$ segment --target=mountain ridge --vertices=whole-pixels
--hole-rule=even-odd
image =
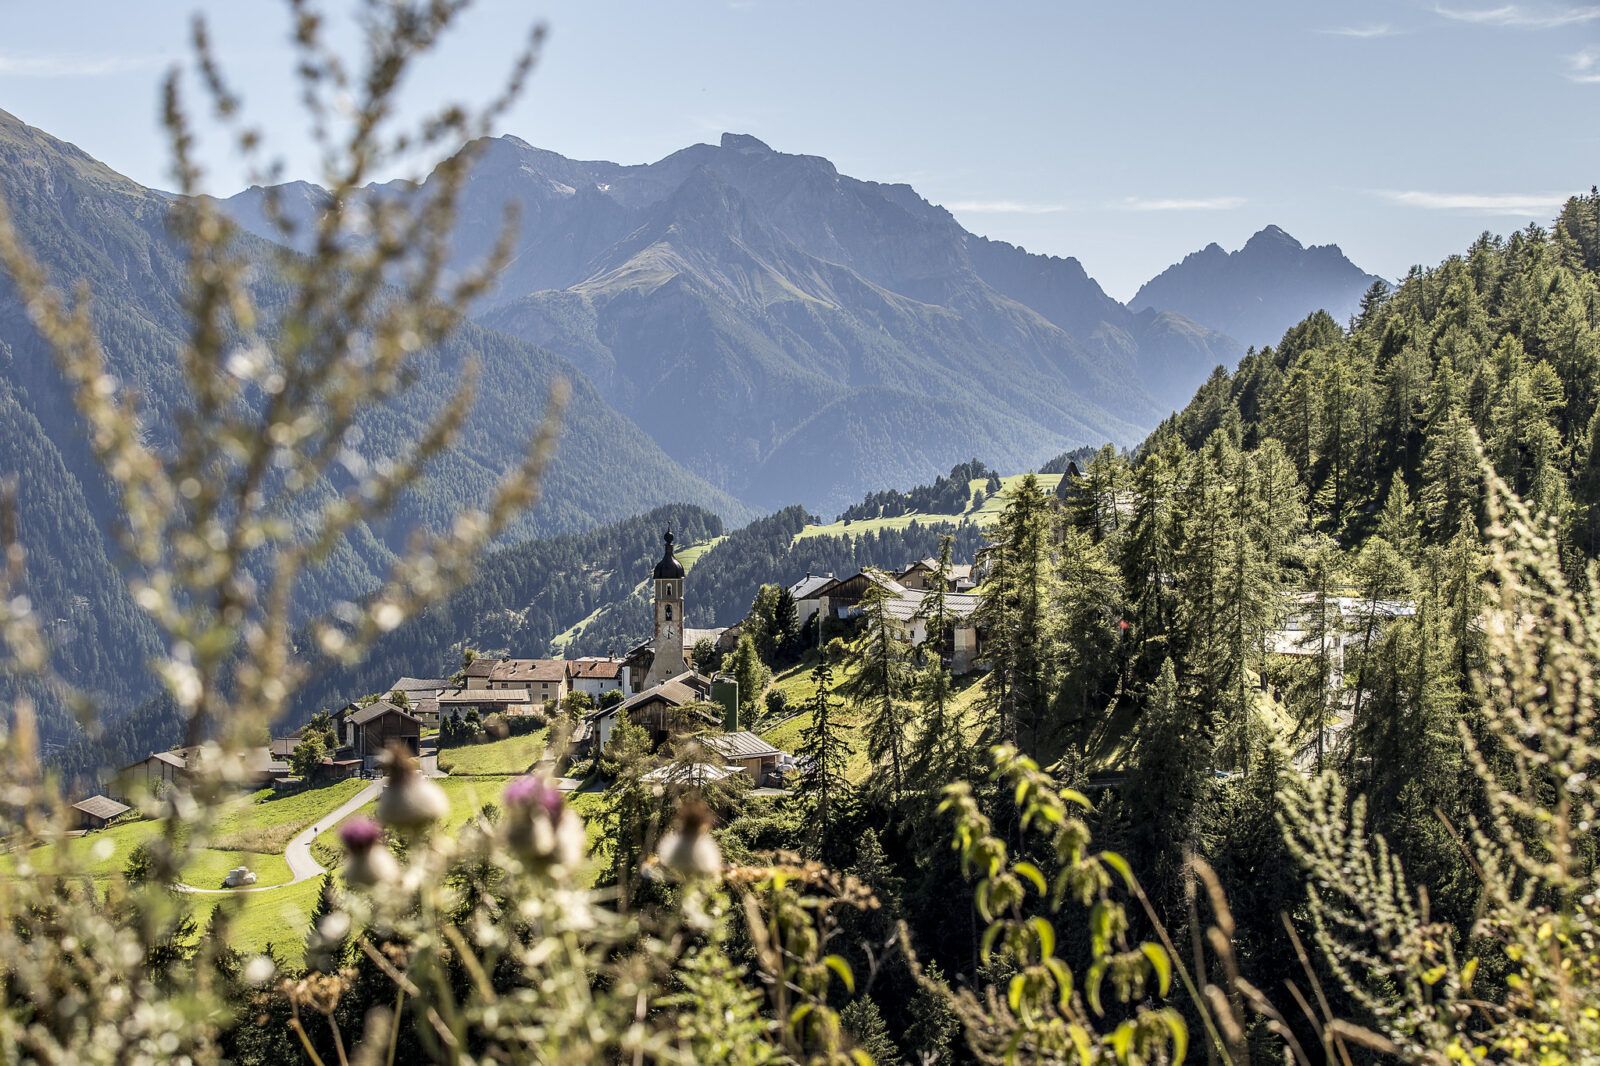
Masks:
[[[1134,440],[1182,402],[1215,366],[1243,353],[1232,340],[1172,316],[1134,313],[1106,295],[1076,260],[1045,257],[968,233],[949,212],[904,186],[851,178],[822,156],[786,154],[747,134],[727,133],[718,144],[693,144],[646,165],[573,160],[511,136],[486,140],[463,194],[455,261],[473,262],[487,250],[508,205],[522,216],[516,254],[494,290],[473,310],[478,321],[561,354],[579,365],[672,456],[723,490],[769,508],[800,498],[821,509],[842,506],[877,485],[927,478],[977,450],[1021,470],[1079,444]],[[262,190],[248,190],[226,202],[237,221],[249,226]],[[952,443],[970,431],[976,442]]]
[[[1347,258],[1338,244],[1305,245],[1277,225],[1269,223],[1250,237],[1238,250],[1229,253],[1214,241],[1185,257],[1142,285],[1127,306],[1140,310],[1162,310],[1175,312],[1256,348],[1273,344],[1289,329],[1317,310],[1326,310],[1338,321],[1345,321],[1359,308],[1361,297],[1372,284],[1384,280],[1362,270]]]

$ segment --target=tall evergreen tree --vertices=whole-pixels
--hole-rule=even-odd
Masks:
[[[1017,742],[1029,754],[1037,754],[1049,731],[1049,713],[1054,694],[1054,656],[1050,638],[1049,615],[1054,600],[1055,578],[1052,553],[1055,524],[1050,504],[1034,474],[1029,473],[1011,489],[988,552],[990,573],[975,621],[986,634],[994,667],[985,681],[985,703],[999,728],[999,736]]]
[[[955,706],[952,680],[945,659],[955,620],[948,604],[947,591],[951,566],[952,537],[945,535],[941,540],[940,553],[916,617],[925,628],[925,640],[915,651],[921,660],[912,685],[919,710],[910,750],[910,774],[916,788],[936,795],[942,786],[960,777],[969,751],[964,720]]]
[[[839,701],[833,690],[833,673],[824,657],[812,671],[816,691],[810,703],[811,721],[803,732],[795,755],[801,768],[796,792],[808,801],[808,842],[815,856],[827,863],[835,853],[835,829],[840,816],[840,807],[850,787],[846,773],[848,758],[847,726],[838,719]]]
[[[843,668],[844,680],[839,687],[840,694],[860,710],[867,753],[872,762],[889,770],[889,791],[897,803],[904,793],[908,715],[905,699],[911,675],[909,643],[902,637],[900,621],[891,612],[892,596],[886,588],[874,581],[870,582],[858,605],[864,623],[861,632],[849,646]]]

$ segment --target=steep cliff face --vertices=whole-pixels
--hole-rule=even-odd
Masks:
[[[1254,347],[1276,344],[1286,330],[1317,310],[1326,310],[1341,324],[1358,309],[1362,294],[1381,278],[1367,273],[1348,260],[1337,245],[1305,246],[1277,226],[1268,226],[1251,237],[1241,249],[1230,254],[1214,243],[1190,255],[1142,286],[1128,306],[1136,310],[1150,309],[1175,312]]]
[[[461,266],[486,254],[508,208],[520,218],[516,255],[495,289],[475,310],[481,322],[564,355],[582,368],[674,457],[721,488],[764,507],[800,500],[820,509],[835,508],[882,484],[921,480],[974,453],[1010,470],[1026,468],[1079,443],[1130,440],[1187,397],[1216,364],[1233,362],[1243,350],[1227,338],[1174,315],[1137,314],[1108,297],[1075,260],[1039,256],[967,233],[950,214],[904,185],[886,185],[844,176],[825,158],[776,152],[755,137],[727,134],[718,145],[693,145],[647,166],[574,161],[508,137],[486,142],[466,192],[455,248]],[[257,214],[254,190],[235,199],[234,217],[249,226]]]

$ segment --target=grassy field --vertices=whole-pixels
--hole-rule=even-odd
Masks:
[[[532,733],[490,742],[443,749],[439,753],[438,761],[440,769],[452,775],[476,776],[518,774],[526,772],[533,767],[544,753],[548,729],[541,729]]]
[[[218,821],[213,846],[223,849],[281,854],[290,839],[324,815],[356,795],[368,782],[352,778],[290,795],[276,795],[269,789],[252,794],[246,802],[233,808]]]
[[[961,524],[972,523],[982,526],[990,525],[997,519],[1005,504],[1004,495],[1026,475],[1015,475],[1001,479],[1002,491],[988,497],[982,507],[975,511],[969,505],[958,513],[932,513],[914,512],[906,515],[853,521],[849,523],[839,522],[805,527],[797,536],[796,540],[814,536],[832,536],[904,529],[914,521],[923,525],[936,524]],[[1064,475],[1042,474],[1037,476],[1040,486],[1046,493],[1053,494]],[[974,479],[968,485],[969,501],[973,490],[983,487],[985,479]]]
[[[257,873],[260,885],[282,884],[291,878],[282,851],[291,837],[358,792],[365,782],[347,781],[281,798],[266,789],[242,798],[219,817],[212,847],[197,850],[181,872],[183,882],[201,888],[220,888],[222,879],[234,866],[245,865]],[[131,821],[31,851],[27,860],[36,870],[103,881],[124,868],[137,845],[161,832],[161,824],[154,821]],[[9,855],[0,859],[0,869],[12,868],[14,860]]]
[[[197,897],[195,915],[202,929],[207,926],[212,912],[217,906],[227,907],[230,920],[229,942],[235,949],[246,953],[261,952],[271,945],[280,961],[290,966],[298,966],[303,956],[304,940],[322,885],[322,878],[316,877],[300,883],[271,891],[223,897]]]
[[[803,708],[815,697],[816,687],[811,675],[818,653],[812,652],[799,664],[776,675],[768,688],[785,692],[791,709]],[[852,707],[841,705],[837,719],[849,732],[847,741],[850,751],[846,766],[846,776],[853,782],[859,783],[868,777],[872,769],[857,729],[861,721],[860,716]],[[811,712],[803,710],[784,721],[760,731],[760,736],[778,749],[792,753],[797,750],[804,732],[812,724]],[[960,712],[969,712],[981,692],[981,674],[952,679],[955,690],[953,708]],[[968,727],[975,738],[977,730],[972,716],[968,714]],[[835,671],[835,685],[839,681]]]

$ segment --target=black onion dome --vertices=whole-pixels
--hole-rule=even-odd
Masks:
[[[664,535],[665,550],[662,558],[654,568],[653,575],[655,580],[672,579],[678,579],[684,577],[685,571],[681,563],[675,558],[673,550],[673,535],[669,529]]]

